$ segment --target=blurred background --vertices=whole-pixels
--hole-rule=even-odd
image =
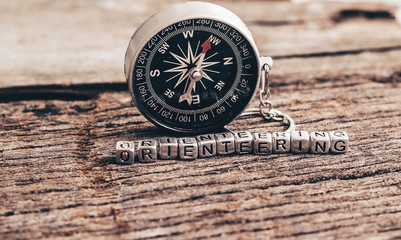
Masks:
[[[43,85],[64,85],[110,83],[121,83],[125,81],[123,74],[123,64],[126,47],[132,34],[141,23],[157,11],[179,1],[175,0],[158,1],[154,0],[76,0],[54,1],[49,0],[11,1],[1,0],[0,5],[0,88]],[[271,56],[276,60],[273,74],[283,74],[306,73],[313,71],[340,71],[345,72],[356,65],[367,72],[376,71],[375,74],[391,74],[393,67],[389,69],[385,62],[391,61],[400,62],[398,50],[401,50],[401,28],[400,11],[401,1],[397,0],[341,0],[333,1],[289,0],[230,0],[211,1],[224,6],[238,15],[244,20],[253,34],[261,54]],[[314,64],[304,64],[302,58],[315,56],[332,56],[327,61],[320,59]],[[378,51],[393,51],[382,61],[371,54]],[[358,54],[358,57],[336,59],[337,56],[350,54]],[[376,62],[377,68],[372,69],[372,61]]]

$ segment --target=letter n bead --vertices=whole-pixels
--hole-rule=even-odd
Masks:
[[[333,153],[344,153],[348,150],[349,138],[347,133],[343,131],[333,131],[329,133],[331,142],[330,145],[330,151]]]
[[[116,144],[116,162],[121,164],[130,164],[134,162],[135,156],[135,145],[133,141],[118,141]]]
[[[154,140],[142,140],[138,142],[137,153],[139,162],[153,162],[157,160],[157,142]]]
[[[217,144],[214,135],[210,134],[205,134],[207,135],[202,135],[196,136],[196,139],[198,143],[198,153],[199,157],[203,158],[207,157],[216,156],[217,152]]]
[[[272,135],[273,149],[272,149],[274,153],[285,153],[290,151],[290,133],[284,132],[274,132]]]
[[[306,153],[309,151],[310,141],[310,137],[308,132],[306,131],[295,131],[291,132],[291,152],[294,153]]]
[[[330,148],[330,138],[328,133],[326,132],[312,132],[310,133],[311,147],[311,153],[328,153]]]

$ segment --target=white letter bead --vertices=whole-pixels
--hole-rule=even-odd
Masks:
[[[309,151],[310,143],[310,137],[308,132],[306,131],[293,131],[291,134],[291,152],[294,153],[306,153]]]
[[[179,151],[179,155],[180,159],[186,160],[190,160],[195,159],[198,157],[198,145],[196,139],[191,137],[187,137],[189,138],[179,138],[178,141]]]
[[[178,140],[174,137],[163,137],[159,138],[159,155],[161,159],[177,159],[178,157]]]
[[[235,141],[234,136],[232,133],[228,132],[223,132],[225,133],[221,133],[215,134],[215,136],[217,144],[217,154],[221,155],[225,155],[234,153],[235,151]]]
[[[217,144],[213,134],[207,134],[206,135],[202,135],[196,136],[196,140],[198,141],[198,153],[199,157],[203,158],[206,157],[216,156],[217,152]]]
[[[157,160],[157,142],[154,140],[142,140],[138,142],[137,153],[139,162],[153,162]]]
[[[257,154],[268,154],[272,153],[272,135],[269,133],[255,133],[254,136],[254,153]]]
[[[251,133],[247,131],[242,131],[244,132],[236,132],[234,135],[235,139],[235,143],[236,153],[240,154],[244,154],[252,152],[252,148],[253,140]]]
[[[274,132],[272,135],[272,139],[273,145],[272,149],[274,153],[285,153],[290,151],[290,133],[284,132]]]
[[[312,132],[310,133],[311,149],[311,153],[328,153],[330,148],[330,138],[328,133],[326,132]]]
[[[116,162],[119,163],[129,164],[134,162],[135,156],[135,145],[133,141],[118,141],[116,144]]]
[[[330,144],[330,151],[333,153],[344,153],[348,150],[349,138],[346,132],[342,131],[333,131],[329,133],[331,143]]]

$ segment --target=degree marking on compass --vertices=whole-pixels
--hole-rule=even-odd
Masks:
[[[143,82],[136,84],[136,86],[140,86],[146,84],[147,84],[146,80],[145,82]]]
[[[210,111],[213,117],[214,119],[215,117],[215,116],[213,112],[213,109],[210,110]]]
[[[142,49],[150,53],[151,51],[151,50],[144,48]]]
[[[245,40],[242,40],[235,45],[237,46],[243,42]]]
[[[233,107],[225,100],[224,101],[229,107]]]
[[[242,73],[241,75],[250,76],[254,74],[250,74]]]
[[[139,65],[135,67],[142,68],[146,68],[146,66],[143,66]]]
[[[247,56],[249,57],[242,58],[243,61],[247,59],[251,58],[251,56]]]
[[[225,34],[226,35],[227,35],[231,28],[232,27],[229,27]]]
[[[158,113],[158,114],[162,113],[160,112],[165,108],[162,106]]]
[[[152,98],[154,97],[152,96],[150,96],[150,97],[144,100],[144,102],[146,102]]]

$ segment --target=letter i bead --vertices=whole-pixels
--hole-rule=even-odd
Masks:
[[[160,138],[159,139],[159,153],[160,159],[177,159],[178,157],[178,142],[177,138],[173,137],[162,137]]]
[[[122,164],[129,164],[134,162],[135,156],[135,145],[133,141],[118,141],[116,144],[116,162]]]
[[[294,153],[306,153],[309,151],[310,145],[310,137],[308,132],[306,131],[293,131],[291,134],[291,152]]]

